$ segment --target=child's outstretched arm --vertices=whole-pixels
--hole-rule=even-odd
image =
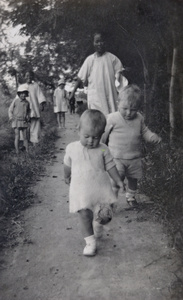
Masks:
[[[64,176],[65,182],[66,184],[70,184],[71,178],[71,167],[70,167],[65,164],[64,165]]]
[[[119,186],[119,188],[121,188],[124,192],[124,185],[120,177],[117,169],[115,165],[114,167],[113,167],[107,171],[111,178],[113,179],[117,186]]]
[[[162,140],[161,137],[160,137],[155,133],[154,133],[145,125],[144,120],[143,118],[142,123],[142,135],[145,141],[155,144],[157,144],[161,143]]]

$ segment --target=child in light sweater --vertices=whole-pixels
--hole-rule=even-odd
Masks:
[[[92,109],[90,110],[86,110],[81,116],[79,126],[79,141],[71,142],[66,148],[66,153],[64,159],[64,166],[65,182],[70,185],[70,213],[78,213],[81,222],[83,235],[86,243],[83,253],[86,256],[92,256],[96,254],[96,238],[99,237],[98,234],[102,229],[102,225],[97,222],[94,222],[94,212],[97,204],[106,204],[111,205],[117,201],[110,182],[109,176],[112,178],[116,185],[118,187],[123,189],[123,185],[108,147],[100,142],[106,123],[106,119],[102,112]]]
[[[148,142],[152,143],[157,144],[161,142],[161,138],[156,134],[150,131],[146,125],[145,125],[143,116],[138,112],[141,102],[141,91],[137,85],[132,84],[125,87],[119,94],[119,102],[118,111],[110,114],[107,117],[107,123],[104,134],[102,140],[105,144],[108,140],[108,146],[116,164],[119,173],[123,182],[126,176],[128,183],[128,188],[126,192],[126,200],[129,205],[133,207],[137,205],[136,197],[137,185],[137,181],[141,178],[142,174],[142,166],[141,159],[142,155],[141,144],[142,139]],[[113,188],[117,195],[118,191],[118,188],[113,181]]]
[[[27,135],[28,123],[30,119],[30,107],[29,102],[25,99],[27,98],[29,94],[28,90],[28,86],[27,84],[23,84],[18,87],[17,94],[17,96],[13,101],[10,106],[8,111],[9,119],[12,123],[12,128],[14,129],[15,135],[15,139],[14,143],[17,156],[19,153],[19,148],[20,132],[22,132],[24,143],[25,149],[26,147],[26,151],[28,154],[28,142]]]

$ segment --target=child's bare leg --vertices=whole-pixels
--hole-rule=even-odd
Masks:
[[[115,194],[116,198],[118,198],[119,188],[113,180],[111,179],[112,188]],[[121,179],[124,183],[125,176],[124,175],[119,172],[121,171],[118,171]]]
[[[61,126],[61,119],[60,112],[58,112],[57,115],[57,122],[60,129]]]
[[[16,153],[19,154],[19,145],[20,131],[18,128],[15,128],[15,141],[14,142]]]
[[[62,118],[63,128],[65,128],[65,112],[62,112]]]
[[[24,144],[27,154],[29,151],[28,143],[27,134],[27,128],[26,128],[22,130],[24,142]]]
[[[132,206],[136,206],[137,204],[137,202],[135,198],[137,189],[137,179],[135,178],[128,178],[130,177],[127,178],[128,182],[128,190],[126,194],[126,199],[129,205]]]
[[[91,210],[87,209],[85,210],[81,210],[78,212],[79,214],[81,226],[82,232],[84,237],[87,237],[93,235],[93,228],[92,224],[93,218],[93,212]]]
[[[92,222],[93,220],[93,213],[91,210],[87,209],[85,210],[81,210],[77,213],[79,213],[82,229],[83,234],[85,237],[84,239],[86,243],[86,245],[83,251],[83,255],[88,256],[94,256],[96,253],[96,240],[94,235]]]

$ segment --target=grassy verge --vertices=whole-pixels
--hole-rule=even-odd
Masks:
[[[150,216],[163,224],[166,231],[170,238],[170,246],[177,251],[178,255],[180,255],[180,259],[183,259],[183,178],[182,174],[183,166],[183,151],[181,145],[170,146],[167,144],[158,150],[154,148],[148,149],[148,154],[144,160],[144,176],[140,186],[141,191],[151,198],[150,199],[155,203],[150,209],[149,214]],[[171,286],[172,299],[181,300],[183,293],[182,268],[182,264],[180,264],[180,269],[174,273],[177,278]]]
[[[148,154],[144,160],[144,175],[143,179],[141,183],[141,191],[151,198],[154,203],[154,209],[152,212],[153,216],[158,220],[162,222],[170,235],[172,239],[172,246],[174,247],[183,253],[183,230],[182,226],[183,220],[183,178],[182,174],[183,166],[183,152],[182,148],[175,145],[171,147],[167,144],[160,149],[152,148],[148,149]]]
[[[7,114],[3,114],[4,120],[0,127],[1,138],[0,153],[0,227],[0,248],[6,246],[12,246],[17,243],[17,239],[15,237],[19,235],[23,230],[19,218],[20,212],[34,203],[34,197],[31,186],[35,184],[38,177],[44,169],[48,161],[54,157],[54,143],[57,138],[55,117],[51,109],[46,108],[42,115],[42,136],[40,144],[35,148],[30,145],[30,154],[28,157],[23,150],[17,159],[14,148],[14,134],[9,123],[8,125]],[[3,106],[5,111],[7,111],[7,107]]]

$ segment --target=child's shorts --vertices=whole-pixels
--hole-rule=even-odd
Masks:
[[[116,167],[120,175],[125,177],[139,179],[142,177],[142,163],[141,158],[137,158],[137,159],[126,160],[124,159],[114,159],[115,163],[116,163]]]

